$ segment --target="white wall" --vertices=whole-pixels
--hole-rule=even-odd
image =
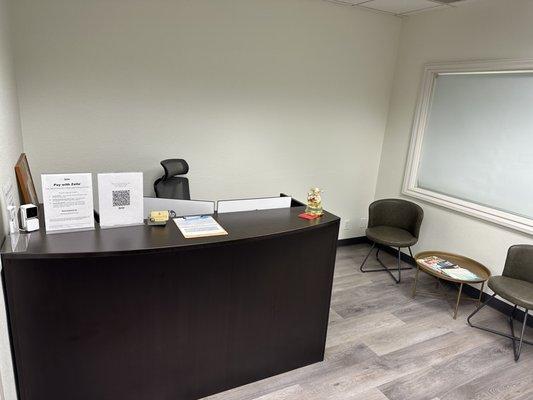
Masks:
[[[11,50],[8,13],[7,6],[7,0],[0,0],[0,189],[10,178],[15,186],[16,180],[14,170],[14,166],[22,151],[22,138],[20,124],[19,110],[13,61]],[[0,196],[0,209],[2,210],[0,220],[0,242],[4,240],[4,235],[8,232],[7,215],[4,211],[3,196]]]
[[[198,200],[273,195],[283,191],[304,200],[309,187],[317,185],[326,191],[323,197],[325,208],[353,221],[353,230],[341,232],[341,238],[362,235],[359,223],[373,197],[387,115],[401,19],[316,0],[45,0],[15,0],[14,13],[16,62],[25,148],[37,184],[39,173],[77,171],[144,171],[146,195],[152,193],[152,181],[163,172],[158,162],[164,158],[183,157],[190,163],[191,195]]]
[[[400,195],[411,132],[411,128],[424,65],[429,62],[477,59],[518,58],[533,58],[533,2],[529,0],[502,1],[498,0],[472,1],[456,8],[412,16],[405,20],[403,25],[389,118],[383,149],[375,198],[396,197]],[[419,202],[424,209],[425,215],[417,251],[439,249],[466,255],[483,263],[496,275],[502,272],[508,246],[513,244],[526,243],[533,244],[533,237],[423,202]]]
[[[6,0],[0,0],[0,189],[10,178],[16,186],[16,180],[13,167],[22,151],[22,139],[20,125],[18,102],[12,58],[10,42],[9,21]],[[16,392],[11,359],[10,347],[7,332],[7,321],[4,303],[3,290],[0,286],[0,398],[7,400],[16,400]],[[8,230],[8,226],[2,196],[0,196],[0,244],[2,243]]]
[[[309,185],[323,186],[325,207],[352,221],[352,230],[341,232],[341,237],[359,236],[363,232],[358,225],[373,197],[377,178],[376,198],[400,195],[413,115],[424,63],[439,61],[496,58],[533,58],[533,1],[472,0],[458,7],[420,14],[404,19],[389,114],[388,109],[400,19],[315,0],[110,0],[49,0],[45,1],[13,0],[16,64],[25,146],[37,184],[40,172],[138,170],[145,172],[145,192],[152,193],[151,182],[160,173],[159,160],[169,157],[185,157],[191,165],[191,190],[194,198],[211,199],[269,195],[284,191],[303,199]],[[465,254],[484,262],[495,274],[501,271],[507,248],[513,243],[533,243],[532,237],[428,204],[422,204],[426,212],[419,249],[440,248]],[[387,118],[386,138],[381,148]]]

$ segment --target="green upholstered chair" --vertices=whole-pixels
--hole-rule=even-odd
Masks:
[[[373,202],[369,207],[369,214],[368,227],[366,231],[366,236],[373,244],[369,252],[360,267],[361,272],[372,272],[385,271],[389,273],[397,284],[401,282],[401,271],[409,268],[402,268],[400,262],[401,252],[401,248],[408,248],[412,258],[411,246],[417,243],[420,229],[424,213],[421,207],[414,203],[400,199],[384,199]],[[398,278],[394,276],[390,268],[385,265],[379,258],[379,246],[376,253],[376,258],[382,267],[378,269],[364,269],[365,263],[376,246],[381,245],[390,246],[398,249],[398,264],[397,268]]]
[[[532,345],[533,343],[523,339],[528,318],[528,311],[533,309],[533,245],[516,245],[509,248],[503,272],[501,276],[496,276],[489,278],[488,286],[494,293],[486,302],[482,304],[469,316],[467,320],[470,326],[512,339],[515,361],[518,361],[523,343]],[[471,318],[494,299],[496,294],[515,305],[509,318],[510,328],[510,334],[479,326],[471,323]],[[522,324],[521,333],[520,337],[516,337],[514,333],[514,321],[518,307],[524,308],[525,312]]]

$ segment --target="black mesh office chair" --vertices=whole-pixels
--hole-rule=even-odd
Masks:
[[[165,175],[157,179],[154,183],[154,189],[157,197],[160,198],[179,199],[190,200],[189,182],[187,178],[182,176],[176,176],[179,175],[184,175],[188,173],[189,167],[186,161],[182,159],[167,159],[160,162],[165,171]]]
[[[360,267],[361,272],[374,272],[385,271],[389,273],[396,283],[401,283],[401,271],[409,268],[402,268],[400,263],[401,249],[407,247],[412,258],[411,246],[417,243],[420,229],[424,214],[422,208],[416,204],[402,199],[383,199],[373,202],[369,207],[369,216],[368,227],[366,231],[366,235],[373,243],[372,247]],[[398,279],[393,275],[391,271],[379,258],[379,246],[376,253],[376,258],[382,267],[379,269],[365,270],[364,266],[376,244],[394,247],[398,249]]]
[[[512,339],[513,347],[515,361],[518,361],[523,343],[533,345],[533,343],[523,339],[528,318],[528,311],[533,309],[533,245],[516,245],[509,248],[502,276],[496,276],[489,278],[488,286],[494,293],[487,301],[479,306],[467,319],[469,326]],[[513,311],[509,318],[510,328],[510,334],[473,324],[470,319],[491,301],[497,295],[514,304]],[[520,337],[516,337],[514,333],[514,321],[518,305],[526,310],[525,311]]]

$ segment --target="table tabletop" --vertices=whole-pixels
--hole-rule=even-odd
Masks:
[[[425,272],[437,278],[452,282],[461,283],[481,283],[486,281],[490,278],[491,274],[490,270],[485,266],[477,261],[461,255],[440,251],[424,251],[415,255],[416,262],[419,268]],[[426,266],[419,262],[420,259],[423,259],[431,256],[435,256],[451,262],[476,274],[481,279],[477,280],[460,280],[452,278],[444,273],[440,273],[431,268]]]

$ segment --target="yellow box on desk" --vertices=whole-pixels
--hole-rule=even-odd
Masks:
[[[168,210],[165,210],[161,211],[150,211],[148,222],[149,225],[166,225],[170,217],[170,214]]]

